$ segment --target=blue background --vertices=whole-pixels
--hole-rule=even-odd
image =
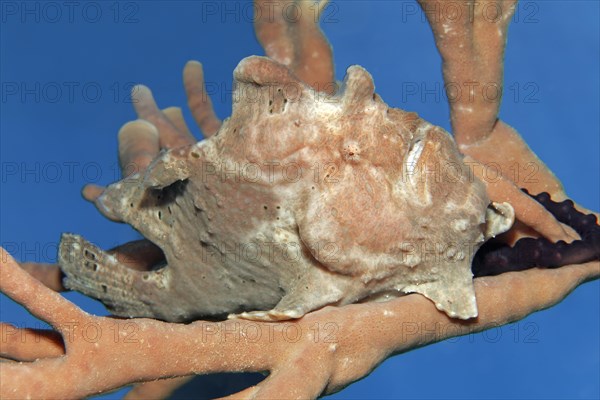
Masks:
[[[71,15],[63,2],[2,2],[0,50],[2,93],[1,106],[1,244],[22,260],[53,262],[60,232],[77,232],[105,249],[138,237],[129,227],[108,222],[79,196],[81,186],[89,180],[104,185],[117,179],[116,134],[122,124],[135,118],[127,97],[129,84],[140,82],[152,88],[161,107],[186,105],[180,74],[187,59],[203,61],[207,80],[224,88],[212,98],[220,118],[230,115],[231,72],[242,57],[263,52],[254,39],[249,3],[211,2],[219,13],[226,5],[232,14],[207,14],[207,1],[80,2]],[[600,398],[599,307],[599,281],[585,284],[557,306],[512,325],[482,334],[454,339],[389,359],[369,376],[331,398],[395,398],[418,399],[465,398]],[[511,26],[505,66],[505,93],[500,117],[519,131],[533,149],[561,179],[571,197],[588,208],[600,209],[599,168],[599,3],[595,1],[523,1]],[[338,80],[350,64],[361,64],[373,75],[379,95],[392,106],[418,112],[423,118],[449,129],[447,106],[443,97],[422,92],[412,95],[405,89],[424,84],[428,90],[441,84],[440,63],[429,28],[419,13],[412,13],[416,3],[395,1],[334,2],[327,10],[322,26],[334,47]],[[40,326],[26,312],[3,296],[0,303],[1,319],[21,326]],[[101,305],[72,292],[67,296],[93,312],[105,313]],[[123,390],[105,397],[121,398]]]

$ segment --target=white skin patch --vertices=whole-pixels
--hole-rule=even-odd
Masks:
[[[406,164],[407,168],[407,172],[410,174],[411,180],[413,179],[415,170],[419,159],[421,155],[424,148],[424,141],[419,139],[414,144],[411,150],[408,154]]]
[[[466,230],[468,227],[468,220],[464,219],[460,219],[458,220],[454,220],[452,223],[452,227],[455,231],[462,232],[466,231]]]

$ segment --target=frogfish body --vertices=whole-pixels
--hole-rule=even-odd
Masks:
[[[120,260],[73,234],[64,234],[58,258],[65,275],[65,286],[103,301],[116,316],[150,317],[171,321],[188,321],[201,318],[221,318],[228,315],[260,320],[279,320],[295,318],[327,305],[342,305],[389,294],[421,293],[452,317],[467,319],[478,315],[470,265],[475,252],[484,241],[509,228],[515,216],[510,205],[490,203],[483,183],[473,176],[449,133],[419,118],[416,114],[389,107],[376,93],[371,75],[359,66],[351,66],[336,95],[321,94],[298,80],[286,67],[262,56],[243,59],[234,73],[233,111],[216,135],[199,143],[162,152],[144,172],[110,185],[98,200],[102,213],[130,224],[164,252],[164,259],[145,272],[127,268]]]

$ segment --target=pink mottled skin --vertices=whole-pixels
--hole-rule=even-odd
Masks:
[[[102,252],[73,235],[63,242],[61,266],[68,276],[65,285],[101,299],[118,315],[154,317],[174,321],[235,314],[248,319],[271,320],[298,318],[310,311],[331,304],[346,304],[379,294],[422,293],[450,316],[466,319],[477,315],[470,265],[474,252],[489,235],[488,220],[503,219],[502,231],[513,221],[510,213],[503,215],[490,205],[483,183],[470,174],[449,134],[410,113],[390,108],[376,95],[372,78],[362,67],[351,67],[337,95],[319,93],[297,79],[287,67],[265,57],[250,57],[242,61],[234,73],[235,86],[233,114],[213,137],[196,144],[170,149],[153,161],[143,175],[136,175],[108,187],[97,203],[106,216],[129,223],[165,252],[166,263],[154,266],[153,271],[133,271],[103,256]],[[68,257],[82,247],[92,254],[91,265],[72,268],[78,257]]]

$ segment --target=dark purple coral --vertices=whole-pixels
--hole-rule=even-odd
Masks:
[[[595,215],[581,213],[575,208],[572,200],[568,199],[562,202],[554,202],[548,193],[544,192],[537,195],[530,195],[547,209],[558,221],[572,227],[580,235],[581,239],[568,243],[561,241],[554,243],[544,238],[523,238],[519,240],[512,246],[491,241],[484,244],[476,254],[473,261],[472,270],[475,277],[497,275],[511,271],[519,271],[537,267],[548,268],[556,268],[567,265],[584,263],[600,259],[600,228]],[[524,188],[525,193],[529,194]]]

